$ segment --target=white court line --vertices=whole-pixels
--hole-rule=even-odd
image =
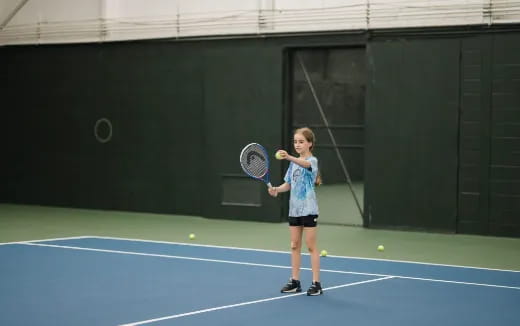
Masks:
[[[237,307],[259,303],[267,302],[277,300],[289,298],[301,295],[306,294],[304,291],[300,293],[292,294],[257,300],[235,304],[216,307],[199,310],[190,312],[167,316],[146,320],[128,323],[119,326],[135,326],[153,323],[155,322],[179,318],[209,312]],[[329,287],[322,289],[325,291],[357,285],[390,279],[393,277],[384,277],[376,279],[368,280]]]
[[[126,241],[141,242],[155,243],[162,244],[176,245],[185,246],[202,247],[224,249],[236,250],[253,251],[261,252],[276,253],[287,254],[287,251],[273,250],[262,249],[252,248],[246,248],[227,246],[209,245],[193,243],[174,242],[168,241],[150,240],[119,237],[94,236],[93,236],[86,236],[87,238],[90,237],[99,239],[116,240]],[[302,255],[308,255],[308,253],[302,253]]]
[[[172,259],[178,259],[222,263],[251,266],[276,268],[287,269],[291,269],[291,266],[287,266],[255,263],[223,260],[205,258],[201,258],[181,256],[158,254],[141,253],[137,252],[103,249],[90,248],[82,247],[66,246],[46,244],[36,243],[19,243],[22,244],[32,246],[46,247],[66,249],[88,251],[121,254],[141,256],[152,257],[158,257]],[[511,289],[520,290],[520,287],[516,287],[481,283],[476,283],[445,280],[421,278],[396,275],[392,275],[368,273],[335,270],[321,269],[321,272],[370,276],[385,277],[425,281],[467,285],[480,286]],[[311,270],[311,268],[300,268],[303,270]]]
[[[70,237],[54,238],[48,239],[32,240],[18,241],[12,242],[8,242],[0,243],[0,245],[22,244],[25,244],[33,242],[42,242],[51,241],[70,240],[80,239],[89,238],[93,238],[90,236],[73,236],[75,237]]]
[[[95,236],[84,236],[87,238],[92,238],[112,240],[143,242],[178,245],[187,246],[202,247],[226,249],[237,250],[255,251],[259,252],[278,253],[288,254],[288,251],[282,251],[251,248],[246,248],[227,246],[210,245],[175,242],[151,240],[117,237]],[[328,257],[337,258],[359,260],[366,260],[390,262],[395,262],[409,264],[427,265],[468,269],[488,270],[493,271],[498,271],[520,273],[520,271],[516,270],[498,269],[481,267],[443,264],[412,261],[396,260],[377,258],[372,258],[349,256],[345,256],[327,255]],[[302,253],[302,255],[310,255],[307,253]]]

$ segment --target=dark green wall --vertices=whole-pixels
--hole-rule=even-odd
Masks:
[[[461,41],[461,52],[460,67],[461,75],[460,110],[459,165],[458,222],[457,227],[459,232],[484,234],[488,233],[489,225],[489,201],[490,197],[489,188],[489,161],[491,145],[490,129],[491,101],[492,42],[493,36],[487,35],[481,35],[473,37],[466,38]]]
[[[518,166],[519,87],[518,82],[519,33],[486,30],[474,31],[404,31],[241,39],[186,41],[166,40],[105,44],[2,47],[0,51],[3,152],[0,200],[6,202],[200,215],[209,217],[274,221],[283,221],[286,198],[277,200],[267,197],[264,184],[245,178],[238,163],[239,150],[250,141],[261,142],[270,151],[289,144],[290,126],[289,54],[292,50],[316,47],[365,47],[368,71],[365,122],[365,225],[371,227],[416,228],[453,232],[519,235]],[[108,118],[114,127],[111,141],[102,145],[94,136],[94,125],[99,118]],[[471,80],[475,48],[482,49],[479,83]],[[281,183],[283,165],[275,160],[271,166],[273,184]],[[472,110],[484,120],[477,128],[463,115]],[[473,92],[475,87],[481,92],[466,113],[467,92]],[[479,195],[465,202],[465,186],[479,188]],[[480,140],[468,140],[470,152],[464,152],[466,135]],[[471,151],[476,142],[485,149],[478,154]],[[478,167],[463,164],[475,164],[475,155],[480,155]]]
[[[491,80],[492,88],[491,102],[492,106],[492,113],[490,119],[491,141],[490,164],[490,221],[489,234],[512,236],[520,236],[520,33],[512,34],[494,35],[493,40],[492,55],[493,59]]]
[[[502,35],[483,35],[467,38],[462,41],[461,72],[461,99],[459,201],[458,214],[459,218],[458,231],[465,233],[488,234],[515,236],[520,235],[520,34],[504,34]]]
[[[140,45],[136,44],[109,44],[36,47],[16,47],[3,49],[3,64],[7,65],[8,77],[3,89],[8,105],[1,110],[10,114],[8,127],[11,135],[9,162],[10,172],[4,185],[8,190],[5,200],[9,202],[174,213],[201,213],[198,195],[202,188],[198,178],[201,166],[186,161],[183,157],[201,157],[203,96],[201,79],[202,73],[202,57],[195,51],[171,44]],[[103,145],[94,138],[94,125],[99,118],[109,118],[113,127],[113,139]]]
[[[443,231],[520,237],[520,114],[520,32],[487,33],[450,34],[435,38],[418,35],[403,37],[388,36],[374,38],[368,45],[369,78],[366,119],[367,123],[366,141],[365,224],[376,227],[421,228]]]
[[[284,59],[286,48],[293,46],[360,42],[360,36],[347,39],[343,36],[317,37],[306,38],[222,40],[180,42],[167,40],[106,44],[4,47],[0,49],[3,73],[1,95],[6,105],[2,106],[6,134],[17,135],[6,142],[6,157],[1,198],[4,202],[201,215],[209,217],[278,221],[286,219],[282,214],[284,202],[268,197],[264,184],[245,177],[238,163],[238,155],[245,144],[255,141],[274,151],[285,141],[284,118]],[[101,118],[109,119],[113,127],[111,140],[103,145],[94,137],[94,124]],[[280,183],[282,164],[274,162],[271,169],[273,183]],[[246,187],[252,193],[244,195],[244,191],[236,190],[237,186]],[[256,205],[241,205],[252,198]]]
[[[282,52],[271,44],[261,41],[247,41],[245,42],[223,42],[219,45],[204,50],[204,121],[203,128],[205,137],[204,148],[205,160],[202,164],[204,196],[202,211],[204,216],[262,220],[280,220],[280,202],[269,197],[264,183],[252,180],[241,172],[238,159],[241,149],[250,142],[259,142],[272,152],[279,147],[282,136],[281,122],[283,113],[281,109],[283,89],[282,80]],[[233,181],[254,183],[254,196],[258,196],[261,209],[257,206],[248,207],[239,205],[222,205],[223,186],[240,187],[240,183],[233,183]],[[280,164],[273,163],[272,179],[275,184],[280,182]],[[230,184],[224,181],[230,179]]]
[[[458,105],[459,84],[458,77],[459,41],[446,39],[423,40],[419,39],[370,41],[368,48],[369,76],[366,115],[366,157],[365,208],[367,223],[371,226],[423,228],[449,231],[454,229],[456,218]]]

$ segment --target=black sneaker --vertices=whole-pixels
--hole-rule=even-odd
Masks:
[[[321,295],[323,292],[320,282],[313,282],[309,289],[307,291],[307,295],[310,296],[314,296]]]
[[[300,282],[299,280],[295,280],[291,278],[290,278],[287,284],[281,289],[281,293],[290,293],[301,292],[301,287]]]

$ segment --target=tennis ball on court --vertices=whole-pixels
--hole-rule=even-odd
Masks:
[[[328,253],[327,250],[322,250],[320,254],[320,255],[324,257],[327,256]]]
[[[384,246],[383,245],[379,245],[377,248],[377,250],[381,252],[384,251]]]
[[[275,158],[279,160],[283,159],[282,158],[281,154],[278,150],[275,155]]]
[[[195,236],[196,237],[194,233],[192,233],[189,235],[189,239],[193,240],[194,238],[195,240]]]

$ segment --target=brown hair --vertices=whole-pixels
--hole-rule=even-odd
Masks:
[[[303,135],[306,140],[311,143],[312,143],[310,148],[311,154],[314,147],[316,138],[313,132],[310,128],[306,127],[304,127],[295,130],[294,134],[299,134]],[[314,184],[318,186],[322,184],[322,179],[319,170]]]

